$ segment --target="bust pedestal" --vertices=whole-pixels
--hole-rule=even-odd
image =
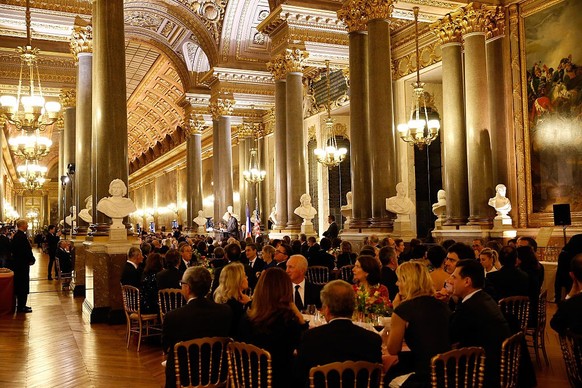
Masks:
[[[344,224],[346,229],[349,229],[352,219],[352,207],[346,208],[346,206],[342,206],[341,211],[342,216],[346,218],[345,224]]]
[[[112,225],[110,226],[109,237],[110,241],[123,241],[127,240],[127,232],[125,226],[122,222],[123,218],[112,218]]]
[[[416,235],[412,229],[410,218],[410,214],[398,214],[396,219],[393,223],[393,235],[401,238],[405,240],[409,240],[416,237]]]

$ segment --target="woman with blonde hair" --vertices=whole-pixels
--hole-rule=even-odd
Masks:
[[[498,252],[490,248],[484,248],[479,254],[479,258],[480,262],[484,269],[485,275],[486,277],[490,273],[498,270],[500,265],[498,258]]]
[[[220,273],[219,284],[213,295],[215,302],[229,305],[233,313],[233,321],[231,327],[231,334],[235,333],[241,318],[249,306],[251,301],[250,297],[244,293],[249,287],[244,265],[239,262],[234,262],[223,267]]]
[[[406,385],[411,384],[415,386],[430,385],[430,361],[433,356],[450,350],[449,329],[449,321],[450,311],[447,305],[434,297],[434,288],[432,280],[426,266],[418,262],[406,262],[398,266],[397,271],[399,293],[393,301],[394,311],[391,321],[391,328],[388,339],[388,352],[393,355],[399,354],[399,362],[387,372],[387,381],[394,377],[408,373],[415,372],[407,381]],[[401,351],[404,339],[410,349],[405,358]]]

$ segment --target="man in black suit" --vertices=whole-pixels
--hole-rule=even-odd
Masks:
[[[179,252],[176,250],[170,250],[165,256],[165,264],[166,268],[156,274],[156,279],[157,285],[159,290],[171,288],[181,288],[180,283],[182,275],[179,270],[179,266],[181,259]]]
[[[16,222],[17,230],[12,239],[11,244],[12,269],[14,272],[14,292],[17,302],[17,312],[31,313],[32,309],[26,305],[29,292],[29,285],[30,279],[29,275],[30,267],[36,261],[32,251],[32,247],[26,233],[28,226],[27,220],[21,219]]]
[[[182,292],[186,300],[187,304],[166,314],[163,322],[162,339],[163,350],[167,352],[166,375],[166,387],[176,387],[173,348],[176,343],[198,338],[211,337],[224,337],[229,335],[232,318],[232,312],[229,306],[225,304],[218,304],[206,296],[210,290],[212,279],[208,270],[200,266],[188,268],[184,274],[181,282]],[[182,386],[190,385],[183,378]],[[192,371],[192,375],[197,375],[198,371]]]
[[[8,266],[10,257],[10,240],[6,235],[6,228],[1,226],[0,231],[0,268]]]
[[[239,227],[237,219],[230,213],[227,213],[228,215],[226,230],[229,236],[232,237],[236,238],[238,241],[239,237]]]
[[[141,281],[141,272],[138,268],[142,261],[143,261],[143,257],[141,251],[138,247],[131,247],[128,252],[128,258],[123,269],[121,276],[120,281],[122,285],[130,285],[140,289]]]
[[[292,254],[292,250],[290,246],[286,244],[282,243],[276,248],[276,249],[273,260],[277,262],[276,266],[281,269],[286,270],[287,262],[289,258]]]
[[[249,288],[254,289],[257,283],[259,275],[265,268],[265,263],[262,259],[258,257],[257,252],[257,248],[256,244],[252,243],[248,243],[245,247],[245,254],[248,261],[249,271],[250,275],[248,279]]]
[[[338,237],[339,231],[338,227],[335,221],[335,217],[333,215],[329,215],[328,218],[329,226],[327,230],[323,234],[323,236],[328,238],[331,240]]]
[[[382,362],[381,348],[382,342],[381,337],[377,334],[353,324],[351,320],[355,306],[355,296],[353,288],[350,284],[342,280],[335,280],[326,284],[321,292],[322,312],[328,324],[308,330],[305,334],[298,350],[297,367],[296,375],[301,381],[297,382],[296,386],[305,386],[309,371],[312,367],[333,362],[354,361],[366,361],[378,363]]]
[[[291,280],[293,288],[293,295],[294,303],[300,311],[304,310],[308,305],[315,305],[318,309],[321,307],[320,292],[321,288],[318,286],[308,281],[305,277],[308,265],[307,259],[301,255],[293,255],[288,259],[287,264],[286,271]]]
[[[571,289],[565,300],[558,305],[558,309],[550,322],[551,327],[560,334],[564,334],[568,329],[577,334],[582,334],[582,254],[577,254],[572,260],[570,265],[571,267],[570,276],[573,280],[573,284]]]
[[[48,269],[48,280],[52,280],[52,270],[56,255],[58,245],[60,238],[55,234],[56,228],[54,225],[49,225],[48,230],[47,237],[47,246],[49,258]],[[58,277],[57,271],[55,266],[55,277]]]
[[[496,301],[509,296],[527,296],[528,292],[529,282],[527,273],[516,267],[517,253],[515,248],[507,246],[502,249],[499,255],[499,260],[502,266],[498,271],[488,273],[485,283],[485,291]]]
[[[227,245],[224,249],[225,259],[227,260],[227,264],[231,262],[240,262],[241,256],[241,249],[239,245],[235,243],[232,243]],[[213,295],[214,292],[219,285],[220,275],[222,270],[224,266],[215,268],[214,275],[214,279],[212,283],[212,287],[211,289]],[[256,276],[252,274],[251,267],[247,264],[240,263],[244,266],[246,276],[249,280],[249,286],[251,277]]]
[[[501,344],[511,334],[509,326],[496,302],[486,293],[482,290],[485,278],[483,268],[476,259],[465,259],[457,262],[456,267],[451,277],[451,281],[453,288],[453,294],[459,298],[460,302],[451,317],[450,328],[450,337],[453,344],[458,343],[459,347],[479,346],[485,349],[486,358],[485,369],[485,387],[499,387],[499,379]]]
[[[323,266],[328,267],[331,272],[335,266],[335,261],[334,256],[328,253],[331,248],[331,240],[325,237],[320,240],[319,246],[319,250],[310,254],[308,261],[310,266]]]

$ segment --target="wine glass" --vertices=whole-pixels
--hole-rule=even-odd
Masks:
[[[380,333],[385,329],[384,322],[384,317],[380,315],[376,315],[378,316],[374,316],[373,319],[372,323],[375,330],[376,330]]]

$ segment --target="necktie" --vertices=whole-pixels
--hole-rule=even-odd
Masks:
[[[299,311],[302,311],[304,308],[303,302],[302,301],[301,296],[299,292],[300,285],[295,285],[295,293],[294,295],[295,303]]]

